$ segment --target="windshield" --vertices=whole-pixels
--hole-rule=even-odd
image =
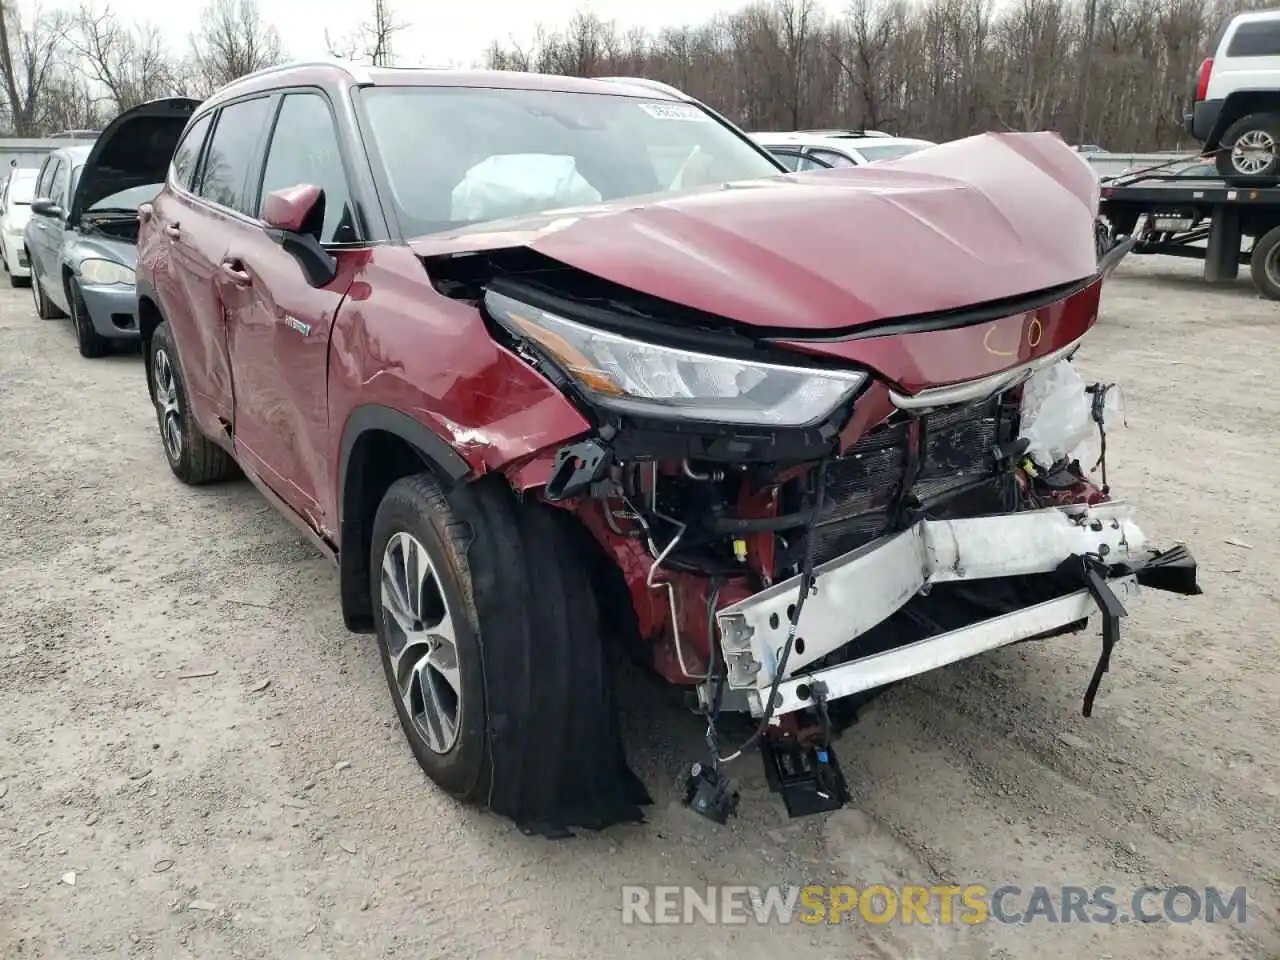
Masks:
[[[37,178],[15,178],[10,181],[8,196],[9,203],[17,205],[30,205],[34,197],[34,192]]]
[[[909,155],[922,149],[928,144],[896,144],[894,145],[883,145],[859,147],[858,150],[868,162],[897,159]]]
[[[694,104],[599,94],[447,87],[379,87],[364,91],[372,138],[385,168],[395,210],[407,235],[419,235],[485,221],[610,200],[781,174],[770,159]]]

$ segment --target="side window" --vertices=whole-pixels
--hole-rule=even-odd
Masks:
[[[1280,18],[1271,20],[1243,23],[1238,26],[1228,46],[1227,57],[1256,57],[1280,55]]]
[[[843,154],[828,150],[813,150],[810,155],[831,167],[849,167],[857,165],[852,159]]]
[[[798,171],[802,172],[815,170],[830,169],[834,164],[831,163],[812,154],[801,157],[799,162]]]
[[[262,131],[270,121],[271,98],[260,97],[255,99],[231,104],[221,109],[205,158],[198,194],[212,202],[248,215],[255,215],[249,197],[252,191],[248,181],[251,166],[256,170],[256,150]]]
[[[351,243],[359,240],[348,183],[342,161],[336,128],[327,101],[319,94],[297,93],[284,96],[267,155],[261,188],[260,205],[270,192],[307,183],[324,190],[325,213],[320,238],[321,243]]]
[[[47,198],[49,195],[48,190],[52,177],[54,169],[58,161],[57,157],[50,155],[44,162],[41,167],[37,180],[35,196],[38,198]]]
[[[768,148],[770,153],[789,171],[794,172],[800,168],[801,157],[797,152],[775,148]]]
[[[69,180],[70,171],[67,162],[59,162],[53,173],[49,190],[49,197],[54,203],[64,207],[68,205],[66,196]]]
[[[172,162],[174,181],[184,189],[192,190],[197,163],[212,120],[212,112],[196,121],[189,129],[175,151]]]

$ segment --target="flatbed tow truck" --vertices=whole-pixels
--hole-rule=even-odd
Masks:
[[[1204,260],[1204,279],[1210,283],[1236,280],[1241,264],[1249,264],[1253,281],[1262,297],[1280,301],[1280,182],[1274,178],[1256,183],[1231,182],[1200,172],[1189,175],[1169,171],[1171,167],[1203,161],[1201,156],[1188,156],[1153,167],[1102,178],[1100,214],[1110,232],[1112,242],[1133,237],[1132,254],[1156,254]]]

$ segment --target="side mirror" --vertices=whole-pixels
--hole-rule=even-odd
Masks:
[[[309,284],[315,287],[325,286],[333,280],[337,273],[337,261],[324,249],[319,240],[325,214],[325,197],[322,189],[312,184],[300,184],[271,192],[264,198],[263,217],[268,235],[298,262]]]
[[[56,203],[50,199],[46,198],[39,198],[34,200],[31,205],[31,212],[36,215],[59,218],[62,218],[65,214],[64,210]]]

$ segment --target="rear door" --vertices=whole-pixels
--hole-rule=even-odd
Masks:
[[[333,320],[351,282],[351,270],[362,239],[331,104],[319,89],[288,91],[282,97],[266,154],[255,209],[259,214],[269,192],[309,183],[324,191],[325,214],[319,239],[338,260],[338,276],[323,288],[310,286],[297,262],[259,226],[237,234],[222,264],[230,349],[236,388],[235,431],[238,454],[291,506],[321,533],[336,525],[323,514],[320,495],[329,476],[327,457],[330,448],[327,395],[328,349]]]
[[[226,432],[234,422],[235,377],[229,353],[221,263],[228,247],[239,234],[255,229],[248,215],[251,174],[255,176],[275,100],[270,94],[231,103],[192,124],[174,156],[174,175],[179,189],[166,191],[163,207],[158,201],[153,210],[170,245],[173,274],[161,296],[177,304],[176,310],[165,305],[166,315],[175,329],[182,364],[197,421],[210,434]]]
[[[40,276],[48,275],[55,237],[60,241],[62,222],[56,217],[33,214],[27,234],[34,268]],[[59,170],[67,166],[59,154],[51,154],[43,166],[38,180],[36,198],[54,200],[53,192],[54,182]]]

